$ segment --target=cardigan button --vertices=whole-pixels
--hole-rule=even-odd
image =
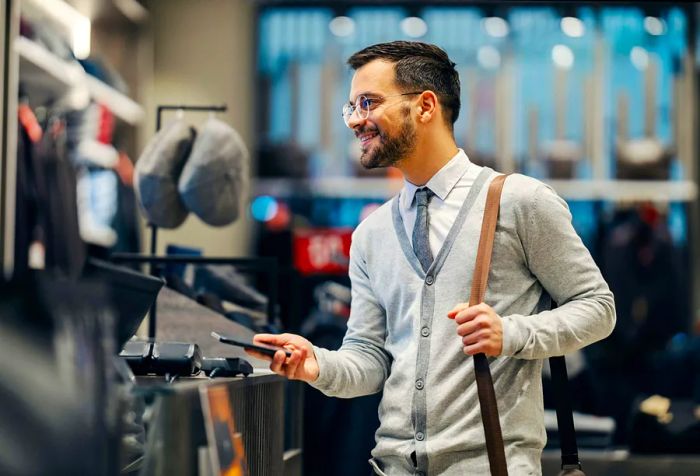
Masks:
[[[415,385],[416,389],[421,390],[424,388],[424,383],[422,379],[418,379],[417,381],[416,379]]]
[[[428,337],[430,335],[430,331],[429,327],[425,326],[426,327],[422,327],[421,331],[421,335],[424,337]]]
[[[432,275],[428,275],[425,281],[427,285],[432,285],[434,282],[434,277]]]
[[[425,437],[424,433],[422,432],[417,432],[415,435],[416,440],[421,441],[423,441]]]

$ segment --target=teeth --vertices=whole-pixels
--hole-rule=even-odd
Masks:
[[[369,134],[360,136],[360,139],[363,143],[368,141],[377,135],[376,133],[373,133]]]

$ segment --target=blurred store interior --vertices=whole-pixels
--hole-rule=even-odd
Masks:
[[[256,332],[295,332],[331,350],[341,345],[351,302],[347,270],[351,233],[361,220],[400,190],[403,180],[398,169],[365,170],[359,163],[361,148],[340,117],[353,73],[344,60],[369,44],[400,39],[425,41],[441,46],[457,64],[462,86],[462,107],[454,137],[473,162],[501,171],[527,174],[548,183],[568,202],[576,228],[615,294],[618,322],[611,337],[567,358],[581,456],[587,475],[696,474],[700,463],[700,213],[698,205],[699,153],[700,4],[689,2],[566,2],[191,0],[0,0],[3,14],[0,89],[0,228],[3,281],[0,307],[0,475],[79,474],[223,474],[224,461],[250,475],[368,475],[380,394],[351,400],[329,399],[311,388],[264,372],[265,363],[210,337],[211,330],[249,340]],[[216,158],[236,172],[204,187],[229,207],[213,215],[194,178],[183,207],[174,190],[149,198],[137,187],[164,172],[151,163],[158,153],[216,155],[224,143],[236,153]],[[548,371],[544,374],[548,442],[543,461],[544,475],[558,472],[558,435]],[[181,162],[175,169],[197,175]]]

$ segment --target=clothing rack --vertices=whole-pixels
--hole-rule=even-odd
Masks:
[[[156,132],[160,131],[162,123],[162,115],[164,111],[169,111],[173,110],[178,111],[211,112],[223,112],[227,111],[227,104],[217,105],[177,105],[167,104],[167,105],[157,105],[156,122]],[[155,339],[156,329],[156,304],[154,303],[149,312],[149,324],[148,331],[149,339]],[[150,223],[147,225],[151,228],[150,255],[151,258],[156,258],[157,252],[157,238],[158,226]],[[149,264],[149,274],[156,276],[156,269],[155,265],[157,261],[147,261]]]
[[[164,256],[158,256],[135,253],[115,253],[110,256],[110,260],[114,262],[143,263],[148,263],[150,267],[150,275],[157,276],[157,265],[168,264],[195,264],[202,265],[225,264],[236,266],[236,270],[266,274],[268,286],[267,293],[268,300],[266,312],[269,323],[273,323],[278,297],[278,282],[279,272],[277,259],[273,257],[239,258],[217,257],[187,256],[182,255]],[[149,319],[149,340],[155,341],[156,327],[156,302],[154,302],[150,310]]]

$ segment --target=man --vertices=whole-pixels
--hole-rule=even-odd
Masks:
[[[485,303],[471,307],[464,302],[469,296],[488,183],[497,175],[492,170],[474,165],[454,142],[453,126],[460,109],[459,76],[445,52],[429,44],[402,41],[369,46],[347,60],[354,70],[349,103],[343,108],[344,119],[362,144],[362,163],[366,168],[396,166],[404,173],[405,185],[399,194],[360,223],[353,236],[349,271],[352,287],[352,309],[343,346],[335,352],[313,346],[309,341],[297,335],[256,335],[255,342],[280,345],[294,351],[289,359],[279,350],[272,360],[270,368],[281,376],[306,381],[328,395],[347,398],[384,391],[379,410],[380,424],[370,462],[376,474],[396,475],[413,474],[447,475],[488,474],[488,464],[471,354],[484,353],[490,357],[509,469],[512,475],[540,474],[540,459],[545,440],[541,379],[542,359],[576,350],[608,335],[616,322],[613,297],[591,257],[573,229],[567,205],[545,184],[521,175],[512,175],[505,181]],[[549,294],[560,306],[550,312]]]

